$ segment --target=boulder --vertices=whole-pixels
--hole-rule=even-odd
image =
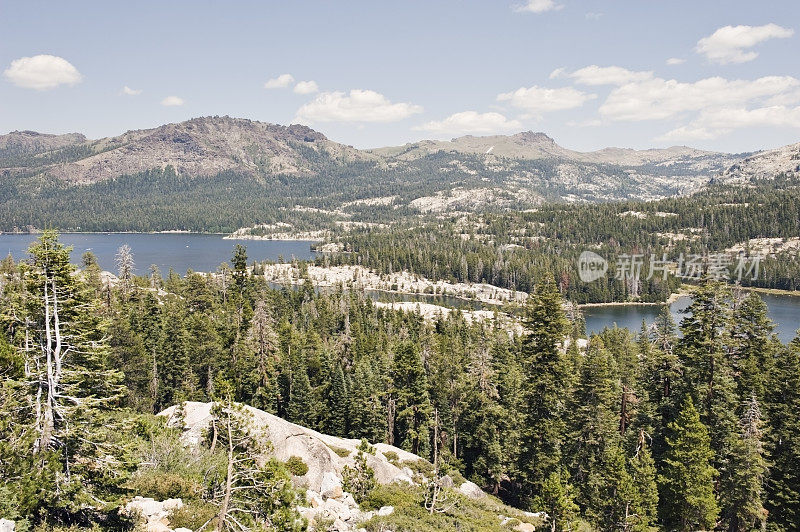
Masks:
[[[535,526],[529,523],[521,522],[512,529],[518,532],[535,532]]]
[[[14,532],[15,530],[15,522],[11,520],[5,519],[0,519],[0,532]]]
[[[392,506],[383,506],[375,513],[379,516],[386,516],[391,515],[394,511],[394,507]]]
[[[478,486],[474,483],[470,481],[466,481],[460,485],[458,489],[462,494],[471,499],[475,499],[475,500],[484,498],[488,495]]]
[[[316,492],[327,498],[340,498],[342,471],[345,465],[353,466],[360,440],[341,438],[324,434],[289,422],[271,414],[245,405],[244,407],[252,416],[253,426],[265,431],[272,444],[274,456],[279,460],[285,461],[292,456],[297,456],[305,462],[310,470],[298,481],[303,487]],[[374,446],[378,452],[366,455],[367,465],[374,470],[376,479],[381,484],[389,484],[393,482],[413,483],[410,471],[405,471],[385,459],[384,453],[389,452],[396,454],[399,462],[421,460],[418,456],[393,446],[380,443]],[[203,432],[210,424],[212,403],[187,402],[183,404],[183,422],[186,429],[182,437],[187,444],[196,445],[201,441]],[[167,417],[168,423],[175,425],[178,406],[173,406],[163,411],[158,415]],[[346,456],[341,456],[334,451],[340,449],[348,452]],[[334,488],[333,476],[338,480],[339,489]]]
[[[439,485],[443,488],[452,488],[454,485],[453,478],[448,475],[443,475],[439,480]]]
[[[170,532],[168,517],[170,512],[174,510],[179,509],[183,506],[182,500],[178,498],[161,501],[157,501],[152,498],[146,498],[138,496],[128,502],[123,508],[122,513],[129,516],[139,516],[145,523],[147,532]]]

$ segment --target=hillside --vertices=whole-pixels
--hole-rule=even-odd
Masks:
[[[745,184],[753,180],[770,179],[781,173],[789,176],[800,173],[800,142],[771,150],[763,151],[747,157],[730,166],[719,176],[718,181],[729,184]]]
[[[9,231],[17,227],[52,226],[67,230],[157,230],[178,229],[227,232],[260,224],[288,224],[298,231],[317,230],[337,224],[389,223],[415,215],[529,209],[547,202],[596,202],[655,199],[691,194],[725,171],[733,185],[742,181],[734,176],[750,170],[764,176],[790,169],[798,149],[790,147],[746,156],[703,151],[685,147],[645,150],[607,148],[590,153],[565,149],[543,133],[524,132],[508,136],[460,137],[448,142],[423,141],[399,147],[360,150],[327,139],[323,134],[301,125],[283,126],[229,117],[206,117],[91,141],[79,134],[51,135],[16,131],[0,138],[0,230]]]
[[[307,175],[317,172],[322,161],[329,159],[342,163],[347,161],[365,159],[369,156],[349,147],[330,141],[322,134],[301,125],[282,126],[226,117],[196,118],[176,124],[169,124],[152,129],[131,131],[115,137],[88,141],[81,135],[48,136],[14,133],[0,137],[0,145],[20,145],[22,139],[27,140],[25,154],[36,155],[68,146],[80,147],[86,150],[72,160],[58,164],[42,159],[38,170],[47,176],[73,184],[87,184],[172,166],[178,175],[189,175],[195,177],[208,177],[224,171],[233,171],[252,176],[271,174]]]

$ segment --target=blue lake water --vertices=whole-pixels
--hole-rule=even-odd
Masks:
[[[637,332],[641,329],[642,319],[651,325],[661,311],[662,305],[618,305],[616,306],[600,306],[583,308],[587,333],[599,332],[606,327],[616,326]],[[782,342],[787,343],[795,337],[797,329],[800,328],[800,296],[763,294],[760,295],[767,305],[769,316],[776,325],[775,331]],[[670,305],[670,310],[677,326],[681,321],[687,315],[683,312],[691,302],[690,297],[682,297]]]
[[[136,273],[142,275],[147,273],[151,264],[156,264],[165,275],[170,268],[183,275],[188,269],[205,272],[215,271],[222,262],[230,264],[234,246],[238,243],[246,247],[249,260],[277,260],[282,256],[287,262],[294,258],[303,260],[312,259],[317,255],[310,249],[313,242],[305,241],[253,240],[226,240],[220,235],[164,233],[139,234],[135,233],[68,233],[60,235],[61,242],[73,246],[72,262],[79,263],[84,252],[91,251],[96,255],[102,270],[116,271],[114,259],[119,247],[125,244],[131,246],[136,266]],[[36,235],[0,234],[0,256],[4,257],[10,252],[17,260],[27,257],[27,248],[36,239]]]

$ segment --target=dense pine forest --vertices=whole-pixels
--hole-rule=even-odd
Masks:
[[[568,299],[580,303],[635,300],[642,301],[664,301],[682,282],[671,275],[666,280],[645,270],[635,290],[614,275],[616,259],[625,254],[640,254],[647,260],[652,256],[676,261],[681,256],[699,255],[705,258],[756,238],[790,239],[800,234],[800,199],[797,179],[780,176],[774,180],[758,181],[744,188],[717,184],[693,195],[646,202],[637,201],[571,205],[548,203],[524,212],[501,212],[442,216],[437,219],[398,223],[390,227],[364,228],[335,233],[329,240],[342,243],[347,252],[318,259],[319,264],[359,264],[386,274],[405,270],[433,279],[443,279],[460,282],[484,282],[529,293],[542,270],[555,274],[561,290]],[[769,253],[762,257],[758,276],[743,276],[740,281],[743,286],[796,290],[800,276],[800,264],[792,252]],[[590,249],[609,260],[611,273],[607,278],[590,284],[579,282],[576,266],[579,254]],[[744,245],[743,257],[750,257],[758,253]],[[735,260],[731,262],[727,274],[734,280]]]
[[[257,481],[248,486],[247,528],[303,529],[306,525],[294,509],[304,495],[291,487],[289,465],[273,460],[257,464],[230,417],[219,416],[221,445],[206,444],[201,457],[187,455],[176,434],[152,414],[189,400],[247,404],[327,434],[393,444],[441,464],[442,470],[473,481],[498,498],[519,508],[547,512],[550,530],[796,530],[800,521],[800,337],[784,346],[775,337],[762,300],[706,278],[700,285],[685,318],[677,325],[666,312],[654,326],[635,331],[611,328],[580,342],[581,324],[570,322],[564,311],[564,293],[570,294],[557,262],[535,261],[535,268],[499,283],[530,291],[523,335],[511,333],[492,321],[469,323],[458,313],[426,322],[420,315],[385,309],[356,291],[272,288],[249,267],[245,247],[236,247],[230,264],[211,274],[133,276],[129,250],[120,251],[118,277],[111,283],[88,252],[77,270],[55,232],[45,232],[19,264],[7,258],[0,266],[0,372],[0,515],[17,521],[18,530],[81,527],[124,530],[134,526],[118,509],[130,496],[182,497],[191,509],[174,520],[190,528],[220,521],[221,494],[234,464],[247,464]],[[425,273],[425,264],[404,264],[403,247],[391,241],[365,252],[352,243],[359,259]],[[496,267],[488,258],[465,256],[466,267],[433,274],[475,279]],[[581,224],[579,217],[561,236],[566,242],[597,237],[609,226]],[[555,207],[518,217],[558,225]],[[434,239],[420,257],[440,257],[449,250]],[[591,206],[609,221],[620,206]],[[495,237],[503,232],[503,217],[488,224]],[[716,218],[707,240],[723,239]],[[783,217],[781,208],[760,210]],[[433,258],[429,269],[447,264]],[[501,263],[500,271],[519,271]],[[731,240],[748,236],[732,231]]]

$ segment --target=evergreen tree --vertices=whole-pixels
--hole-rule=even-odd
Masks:
[[[691,399],[688,397],[676,420],[668,425],[667,447],[659,480],[663,521],[670,527],[683,531],[714,528],[719,513],[719,509],[714,493],[714,482],[717,472],[711,465],[713,454],[707,429],[700,420],[700,416]]]
[[[543,483],[560,464],[562,456],[562,445],[565,431],[564,412],[570,395],[568,365],[561,346],[569,330],[569,323],[564,314],[562,299],[553,279],[546,275],[528,300],[526,326],[530,332],[523,339],[521,357],[526,377],[522,409],[524,417],[522,428],[519,468],[527,493],[535,493],[541,489]]]
[[[741,421],[741,433],[732,443],[731,465],[732,477],[721,489],[729,503],[727,510],[722,516],[728,530],[734,532],[744,532],[756,529],[765,529],[767,513],[763,505],[764,485],[767,467],[762,440],[763,435],[762,431],[761,410],[757,399],[754,394],[746,405]]]
[[[69,261],[71,249],[61,244],[55,231],[46,231],[29,248],[31,259],[21,273],[26,285],[19,298],[12,300],[10,312],[3,312],[4,324],[12,330],[16,354],[10,354],[6,342],[0,342],[0,356],[12,363],[4,378],[1,431],[9,438],[3,446],[14,455],[2,454],[0,469],[4,486],[8,481],[20,506],[28,512],[41,509],[44,517],[68,520],[88,508],[96,507],[99,501],[112,499],[120,494],[120,485],[127,473],[125,458],[126,447],[116,439],[118,427],[112,412],[125,392],[121,373],[110,364],[107,337],[108,326],[100,311],[100,302]],[[15,471],[22,478],[8,474],[26,464],[29,469]],[[16,456],[9,463],[6,456]]]
[[[331,378],[327,393],[327,410],[325,418],[325,425],[324,432],[337,436],[344,437],[347,435],[348,418],[348,411],[350,402],[344,374],[341,365],[337,364],[330,371]]]
[[[653,531],[657,518],[658,503],[659,499],[655,463],[646,441],[646,434],[641,430],[636,452],[629,464],[629,484],[623,492],[626,504],[622,529],[637,532],[648,532]]]
[[[752,292],[741,301],[732,313],[731,334],[733,347],[732,360],[736,377],[736,384],[740,401],[746,403],[754,393],[758,401],[763,401],[766,389],[766,379],[771,372],[775,354],[775,341],[772,337],[774,325],[767,315],[767,306],[757,292]]]
[[[767,433],[767,447],[772,464],[766,487],[767,496],[765,505],[769,512],[769,521],[776,526],[777,530],[795,530],[800,520],[800,440],[798,436],[800,432],[800,336],[796,336],[788,346],[778,351],[767,386],[767,410],[770,429]]]
[[[570,484],[568,475],[552,470],[541,484],[541,490],[534,500],[533,506],[547,514],[551,532],[558,532],[572,530],[572,527],[578,516],[578,507],[574,501],[574,487]]]
[[[429,398],[427,378],[418,346],[410,341],[405,341],[396,347],[394,354],[393,381],[396,405],[396,440],[401,442],[401,447],[415,454],[419,454],[428,441],[429,424],[432,411],[432,406]]]
[[[287,411],[288,419],[297,424],[308,427],[314,426],[314,408],[312,391],[309,379],[306,371],[304,367],[300,365],[292,374],[292,384]]]

